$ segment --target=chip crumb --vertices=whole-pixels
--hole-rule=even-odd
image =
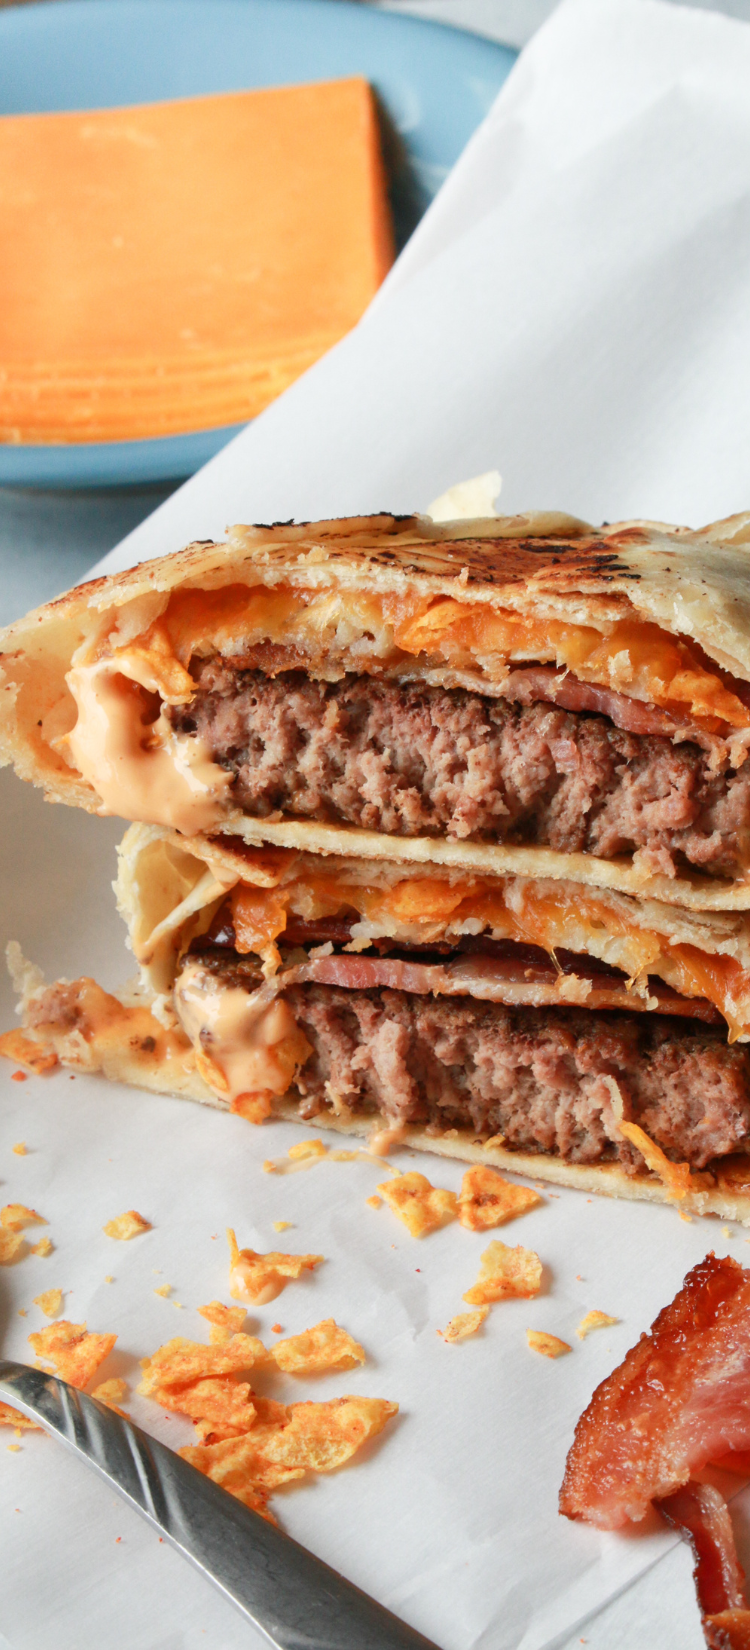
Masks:
[[[482,1306],[472,1311],[455,1315],[449,1322],[444,1331],[439,1329],[437,1333],[448,1343],[461,1341],[477,1333],[481,1327],[489,1313],[489,1306]]]
[[[286,1158],[264,1160],[263,1172],[287,1174],[310,1168],[317,1162],[329,1157],[328,1149],[319,1138],[296,1143],[289,1150]]]
[[[519,1245],[512,1249],[495,1239],[481,1255],[479,1276],[475,1285],[464,1294],[463,1298],[469,1305],[484,1305],[512,1297],[531,1298],[539,1294],[542,1277],[542,1265],[538,1254]]]
[[[59,1062],[56,1054],[52,1052],[45,1052],[41,1045],[25,1034],[21,1029],[17,1028],[0,1035],[0,1055],[36,1074],[44,1074],[58,1066]],[[25,1073],[12,1073],[13,1080],[25,1080]]]
[[[13,1145],[12,1150],[15,1155],[23,1156],[27,1154],[27,1147],[25,1142],[19,1142]]]
[[[592,1310],[587,1313],[581,1321],[576,1331],[578,1338],[583,1339],[592,1331],[601,1328],[615,1325],[620,1321],[616,1318],[598,1310]]]
[[[176,1309],[183,1310],[185,1309],[183,1303],[180,1302],[176,1300],[171,1303]]]
[[[523,1214],[541,1203],[540,1195],[530,1188],[508,1181],[495,1169],[483,1164],[475,1164],[464,1173],[458,1200],[458,1217],[461,1224],[470,1230],[479,1231],[497,1227]]]
[[[4,1206],[0,1211],[0,1224],[11,1232],[18,1233],[31,1224],[46,1224],[46,1219],[36,1211],[20,1203],[14,1203]]]
[[[21,1307],[18,1311],[18,1315],[25,1317],[27,1316],[27,1310]]]
[[[27,1338],[40,1359],[53,1364],[56,1374],[81,1390],[89,1383],[97,1369],[112,1349],[117,1339],[117,1335],[87,1332],[86,1324],[74,1324],[65,1320],[59,1320]]]
[[[233,1334],[239,1333],[243,1328],[247,1316],[243,1306],[229,1307],[218,1301],[213,1301],[197,1308],[198,1312],[210,1325],[209,1336],[211,1345],[227,1344],[231,1339]]]
[[[104,1281],[108,1284],[112,1284],[115,1280],[112,1275],[106,1275]]]
[[[721,1228],[722,1236],[726,1239],[731,1239],[732,1233],[729,1227],[725,1225]]]
[[[380,1183],[377,1189],[391,1209],[403,1222],[413,1236],[420,1238],[456,1219],[458,1201],[456,1194],[446,1189],[433,1186],[425,1176],[416,1171],[411,1171],[390,1182]]]
[[[151,1223],[134,1210],[129,1210],[106,1223],[102,1229],[106,1236],[119,1241],[127,1241],[152,1229]]]
[[[52,1288],[34,1298],[34,1302],[48,1318],[56,1318],[62,1310],[63,1302],[63,1292],[58,1288]]]
[[[24,1239],[22,1233],[15,1233],[0,1224],[0,1265],[10,1265],[19,1259],[24,1249]]]
[[[230,1279],[229,1292],[233,1299],[243,1300],[260,1305],[267,1304],[278,1295],[290,1279],[297,1279],[305,1271],[311,1271],[325,1260],[322,1255],[292,1255],[276,1252],[263,1254],[247,1249],[239,1250],[233,1229],[226,1229],[230,1250]]]
[[[111,1378],[93,1389],[92,1396],[122,1416],[124,1413],[121,1407],[128,1394],[128,1384],[123,1378]]]
[[[276,1344],[270,1354],[280,1370],[286,1374],[305,1375],[348,1370],[367,1361],[363,1347],[331,1319],[327,1319],[308,1330]]]
[[[21,1446],[17,1444],[8,1444],[6,1447],[8,1451],[16,1453],[20,1451]]]
[[[573,1350],[570,1345],[557,1337],[546,1332],[527,1329],[527,1341],[530,1349],[549,1358],[555,1359]]]
[[[280,1232],[292,1228],[293,1224],[289,1221],[285,1220],[273,1221],[273,1229],[278,1232]]]
[[[155,1288],[154,1293],[159,1296],[165,1298],[169,1296],[172,1290],[172,1285],[166,1283]]]
[[[41,1430],[40,1425],[0,1399],[0,1425],[13,1426],[16,1437],[20,1437],[24,1429]]]
[[[53,1251],[54,1247],[50,1238],[45,1235],[35,1244],[31,1245],[31,1252],[37,1256],[43,1258],[48,1257]]]
[[[271,1326],[272,1332],[279,1334],[283,1332],[283,1327],[280,1323],[276,1323]]]
[[[374,1194],[366,1199],[366,1204],[373,1209],[377,1209],[381,1207],[383,1201],[381,1197],[376,1194]]]
[[[482,1149],[485,1150],[501,1147],[505,1142],[505,1137],[501,1132],[486,1139],[482,1142]]]

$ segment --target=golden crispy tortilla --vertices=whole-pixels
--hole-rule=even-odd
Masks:
[[[659,648],[659,634],[696,644],[721,695],[721,671],[750,683],[750,589],[747,578],[750,516],[736,517],[697,532],[640,521],[595,530],[567,516],[539,514],[456,523],[384,515],[294,526],[234,528],[226,544],[195,543],[182,552],[85,585],[8,627],[0,636],[0,761],[13,764],[20,776],[42,786],[48,799],[149,821],[158,811],[157,795],[205,792],[208,811],[175,808],[169,821],[189,833],[218,827],[250,843],[269,842],[314,852],[442,864],[490,873],[569,878],[694,909],[750,910],[750,876],[731,882],[698,875],[659,877],[631,860],[605,861],[592,856],[429,838],[408,838],[292,820],[266,821],[247,818],[226,799],[227,777],[211,762],[216,785],[192,752],[181,779],[174,770],[186,753],[159,749],[160,784],[144,769],[109,809],[75,764],[76,703],[69,683],[88,671],[126,699],[144,688],[168,703],[186,703],[192,691],[186,669],[192,650],[233,652],[249,623],[223,609],[222,601],[268,599],[252,634],[273,649],[274,670],[294,664],[329,677],[360,667],[364,636],[371,650],[367,670],[387,669],[399,676],[493,691],[505,666],[476,636],[451,663],[412,639],[412,654],[388,665],[394,627],[383,616],[382,601],[399,600],[429,611],[427,639],[437,611],[508,617],[567,633],[578,626],[607,640],[619,626],[649,626],[647,651]],[[648,698],[643,681],[623,681],[623,649],[605,664],[609,685],[635,698]],[[179,647],[170,628],[174,602],[197,601]],[[734,731],[743,756],[750,728],[737,725]],[[139,721],[128,734],[141,757]]]

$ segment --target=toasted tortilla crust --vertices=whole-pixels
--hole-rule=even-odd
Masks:
[[[100,1072],[109,1079],[153,1092],[196,1101],[229,1112],[230,1104],[207,1089],[196,1068],[191,1047],[173,1033],[168,1033],[148,1009],[123,994],[111,995],[94,986],[91,999],[97,1011],[88,1022],[85,1013],[75,1032],[51,1019],[30,1029],[30,1034],[45,1053],[54,1053],[62,1065],[88,1073]],[[400,1133],[394,1149],[405,1147],[471,1163],[484,1163],[541,1181],[601,1195],[655,1203],[671,1202],[666,1185],[649,1171],[629,1176],[618,1165],[576,1165],[548,1155],[512,1152],[499,1145],[486,1145],[469,1130],[452,1129],[436,1134],[412,1125]],[[675,1205],[682,1214],[714,1215],[750,1226],[750,1157],[727,1159],[725,1171],[719,1164],[715,1174],[695,1174],[695,1187]],[[365,1139],[382,1130],[382,1118],[363,1117],[345,1121],[330,1114],[320,1114],[313,1121],[301,1118],[297,1101],[283,1099],[275,1101],[271,1119],[303,1122],[308,1133],[312,1126]],[[33,1015],[33,1000],[46,990],[41,974],[16,953],[14,973],[25,1006],[24,1025]],[[84,989],[84,999],[94,982],[73,982]],[[103,1009],[103,1029],[95,1022]],[[133,1022],[123,1009],[133,1011]]]
[[[750,584],[747,577],[750,515],[739,516],[695,532],[647,522],[622,523],[596,530],[572,518],[549,513],[436,524],[427,518],[384,515],[298,525],[234,528],[227,543],[197,542],[180,552],[83,585],[0,631],[0,764],[13,764],[19,776],[42,787],[48,799],[97,811],[100,799],[53,744],[75,724],[75,704],[64,679],[75,651],[100,625],[105,633],[119,616],[132,636],[156,620],[175,589],[216,589],[228,584],[300,586],[441,595],[584,625],[636,616],[698,642],[708,656],[739,678],[750,682]],[[384,839],[374,834],[294,822],[277,825],[247,819],[236,811],[224,826],[250,841],[275,841],[323,853],[347,851],[374,857],[442,860],[476,869],[516,869],[522,874],[579,876],[563,854],[465,843],[437,844],[431,839]],[[589,881],[698,908],[750,909],[750,883],[717,884],[704,877],[670,879],[645,876],[630,864],[589,860]],[[528,855],[545,855],[548,862],[539,871],[523,870]]]

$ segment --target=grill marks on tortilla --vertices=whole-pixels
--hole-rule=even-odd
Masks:
[[[607,716],[566,710],[551,703],[520,704],[463,689],[349,676],[338,682],[319,682],[296,670],[273,677],[213,659],[197,666],[197,693],[188,706],[172,708],[171,718],[178,731],[199,733],[217,761],[233,774],[235,802],[253,817],[288,816],[346,824],[399,836],[446,835],[450,838],[543,846],[565,853],[588,852],[606,860],[637,851],[649,871],[672,875],[685,863],[718,876],[739,875],[750,847],[750,770],[713,772],[707,753],[689,740],[678,743],[656,734],[635,734],[613,726]]]

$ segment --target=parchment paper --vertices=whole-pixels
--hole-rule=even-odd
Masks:
[[[273,1220],[289,1219],[288,1247],[325,1253],[326,1266],[255,1315],[259,1334],[279,1320],[289,1334],[332,1314],[366,1344],[370,1359],[361,1373],[275,1386],[280,1397],[370,1392],[399,1400],[402,1414],[358,1465],[275,1498],[286,1528],[449,1650],[539,1650],[586,1641],[611,1647],[645,1642],[655,1617],[681,1646],[700,1646],[687,1554],[659,1529],[606,1537],[558,1519],[556,1496],[575,1420],[590,1394],[709,1247],[744,1258],[748,1234],[662,1210],[549,1191],[541,1207],[499,1236],[537,1248],[547,1269],[541,1298],[495,1306],[480,1337],[450,1348],[437,1337],[475,1277],[484,1240],[454,1225],[418,1244],[387,1210],[366,1207],[379,1173],[371,1164],[326,1164],[284,1179],[262,1173],[262,1162],[311,1132],[280,1125],[256,1130],[240,1119],[66,1075],[15,1083],[2,1067],[0,1197],[37,1206],[57,1247],[48,1259],[29,1257],[0,1274],[7,1352],[27,1356],[26,1334],[45,1322],[32,1297],[55,1284],[66,1290],[65,1316],[120,1336],[105,1375],[123,1372],[135,1384],[137,1361],[174,1333],[206,1338],[197,1305],[227,1295],[226,1223],[245,1245],[277,1247]],[[537,36],[371,311],[355,332],[107,559],[113,567],[223,531],[227,522],[423,507],[452,481],[498,466],[506,479],[500,507],[562,506],[592,519],[651,514],[696,523],[748,505],[750,30],[737,22],[641,0],[569,0]],[[151,1532],[45,1438],[26,1435],[18,1453],[2,1453],[0,1630],[16,1650],[80,1650],[81,1643],[135,1650],[238,1650],[254,1636]],[[87,971],[112,984],[129,972],[109,890],[118,825],[51,808],[6,774],[0,786],[5,832],[3,928],[54,976]],[[151,1234],[119,1246],[101,1234],[104,1221],[133,1206],[154,1223]],[[545,1328],[572,1343],[571,1354],[553,1363],[528,1351],[525,1328]],[[182,1442],[190,1429],[138,1399],[132,1413],[166,1439]],[[579,1343],[575,1326],[591,1307],[617,1315],[617,1326]],[[461,1167],[424,1158],[419,1164],[439,1185],[459,1186]],[[166,1302],[152,1292],[165,1281],[175,1286]],[[630,1582],[658,1564],[633,1593]]]

